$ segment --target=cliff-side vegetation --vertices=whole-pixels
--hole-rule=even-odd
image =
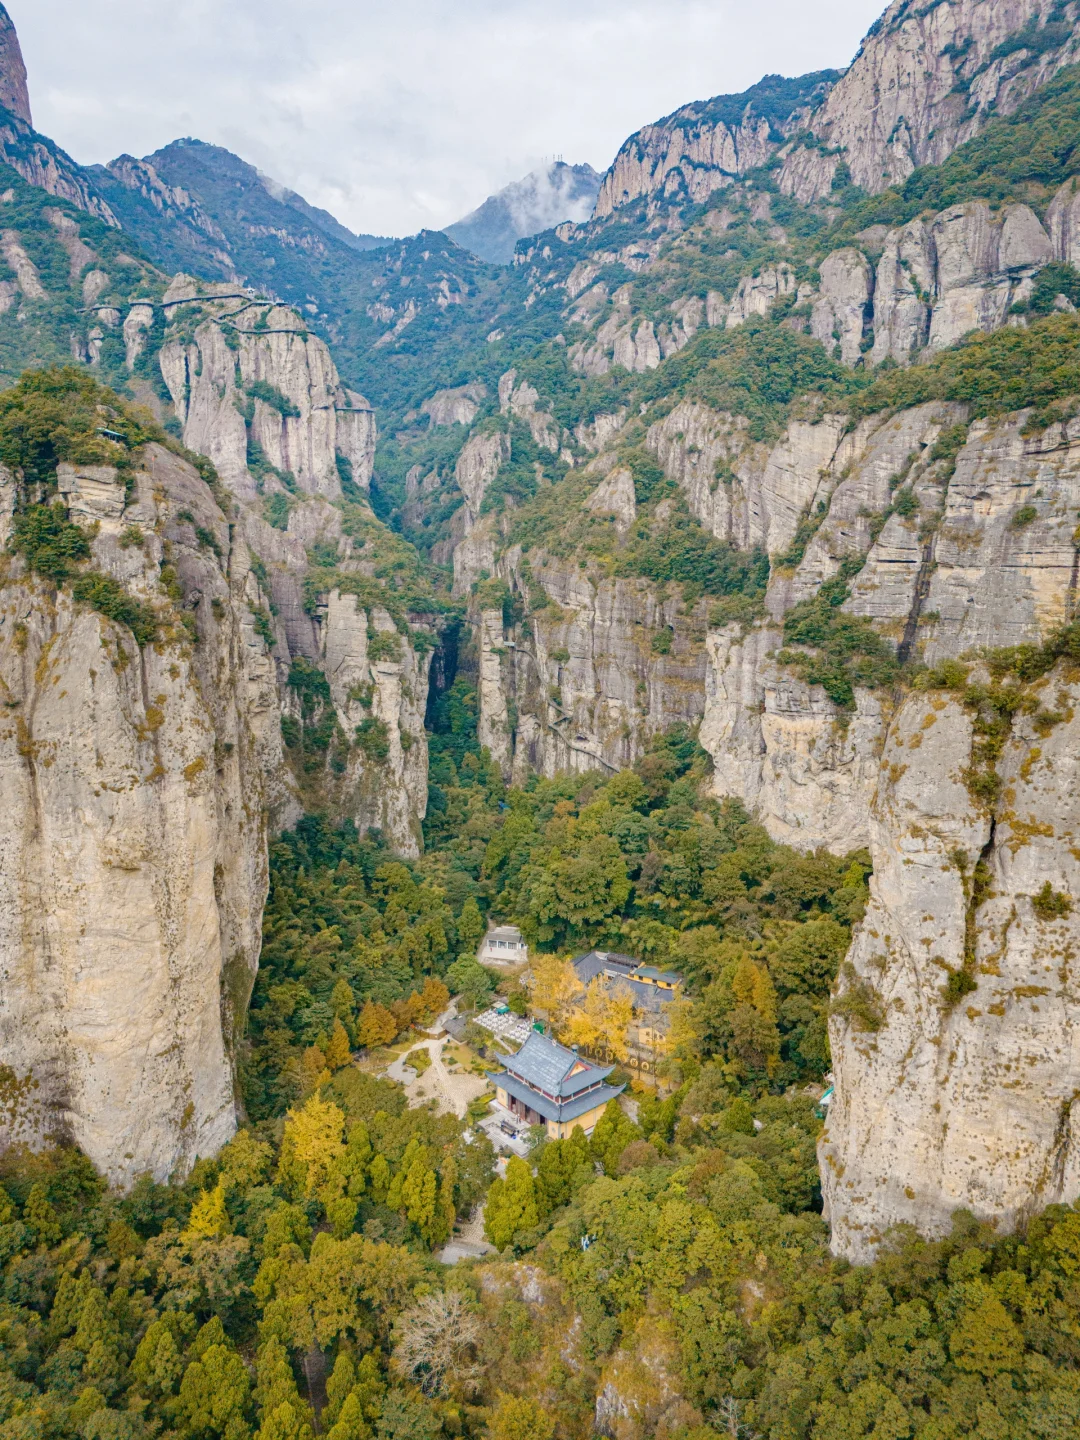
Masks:
[[[247,1090],[260,1121],[176,1186],[140,1181],[129,1196],[111,1195],[76,1151],[0,1156],[0,1261],[3,1271],[0,1413],[6,1433],[35,1440],[308,1440],[316,1430],[336,1440],[588,1440],[613,1404],[639,1414],[639,1432],[702,1440],[719,1433],[824,1440],[846,1437],[1071,1437],[1080,1423],[1079,1212],[1055,1205],[1006,1238],[960,1213],[948,1238],[932,1243],[901,1230],[873,1266],[855,1269],[830,1257],[817,1191],[814,1099],[787,1082],[824,1066],[823,1002],[866,894],[863,863],[797,855],[773,843],[737,809],[700,801],[701,753],[683,730],[660,740],[633,773],[568,778],[507,793],[475,740],[467,693],[445,696],[440,764],[444,828],[424,861],[403,865],[370,841],[311,818],[278,843]],[[483,925],[477,901],[501,917],[549,916],[580,944],[613,942],[684,970],[698,999],[669,1059],[669,1094],[641,1096],[636,1121],[613,1102],[591,1135],[545,1143],[491,1184],[491,1147],[453,1118],[407,1107],[401,1089],[350,1064],[351,1032],[372,1047],[391,1038],[376,1023],[385,1010],[397,1025],[442,1004],[447,991],[431,976],[453,944],[474,945]],[[432,1254],[486,1190],[486,1231],[503,1256],[447,1270]],[[598,867],[620,907],[591,917]],[[536,961],[538,983],[558,960]]]
[[[1070,314],[1055,314],[1034,320],[1028,328],[1008,328],[988,334],[973,334],[955,347],[936,356],[929,362],[879,376],[848,404],[852,422],[879,411],[905,408],[935,400],[962,402],[970,407],[971,419],[1034,407],[1031,429],[1041,429],[1065,416],[1060,403],[1080,396],[1080,320]]]
[[[60,463],[110,467],[131,494],[141,449],[152,442],[165,445],[192,461],[206,480],[217,485],[212,465],[200,457],[191,456],[158,426],[149,413],[130,406],[86,372],[69,366],[27,372],[14,387],[0,394],[0,460],[16,479],[18,489],[8,550],[22,558],[29,570],[55,586],[68,586],[73,597],[129,629],[140,646],[152,642],[163,627],[176,637],[196,638],[193,619],[165,603],[160,608],[130,594],[120,582],[90,565],[95,529],[74,524],[57,489]],[[162,571],[162,602],[176,600]]]
[[[95,217],[25,181],[12,167],[0,164],[0,187],[5,192],[4,227],[10,238],[5,259],[0,260],[0,280],[22,293],[9,296],[0,316],[0,379],[9,384],[29,366],[70,363],[73,346],[85,354],[94,331],[98,371],[109,383],[123,385],[127,378],[124,340],[112,310],[136,298],[159,299],[167,278],[152,267],[132,239]],[[83,287],[88,275],[101,274],[93,307],[88,307]],[[19,250],[27,258],[17,274],[10,260],[20,261]]]
[[[982,198],[998,202],[1017,200],[1030,203],[1048,199],[1054,190],[1076,173],[1080,159],[1080,66],[1067,66],[1024,101],[1012,115],[992,118],[980,134],[957,149],[942,164],[917,168],[903,184],[874,197],[853,198],[842,227],[853,234],[873,224],[901,225],[925,212],[937,212],[951,205]]]

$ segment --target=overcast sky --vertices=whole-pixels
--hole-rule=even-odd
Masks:
[[[34,123],[83,163],[106,162],[122,152],[144,155],[178,137],[192,136],[227,147],[361,232],[404,234],[448,224],[549,155],[605,169],[627,134],[689,101],[744,89],[768,72],[790,75],[847,63],[886,0],[180,0],[5,0],[25,50]]]

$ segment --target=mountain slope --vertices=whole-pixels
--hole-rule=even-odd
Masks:
[[[517,241],[553,228],[563,221],[582,222],[591,214],[600,185],[600,177],[590,165],[569,165],[559,161],[507,186],[489,198],[477,209],[444,230],[451,239],[485,260],[505,264],[512,259]]]
[[[354,236],[330,216],[269,179],[226,149],[191,139],[176,141],[142,160],[123,155],[106,166],[91,167],[93,179],[129,232],[137,236],[165,268],[191,270],[204,278],[251,284],[296,304],[314,303],[322,310],[334,288],[349,271],[349,252],[388,243],[375,236]]]
[[[731,183],[732,179],[764,164],[787,133],[804,124],[813,106],[827,93],[843,72],[828,70],[791,79],[770,75],[744,92],[687,105],[627,138],[602,181],[594,216],[602,218],[642,197],[663,197],[668,204],[686,201],[699,204],[714,190]]]

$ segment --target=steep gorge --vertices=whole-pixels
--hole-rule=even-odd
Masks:
[[[142,451],[131,494],[108,469],[58,471],[58,498],[91,539],[96,568],[175,619],[172,638],[148,644],[9,561],[0,642],[9,716],[3,781],[9,796],[0,1060],[37,1081],[25,1123],[70,1134],[113,1180],[167,1176],[220,1146],[236,1123],[230,1060],[257,960],[268,834],[318,806],[418,856],[427,802],[429,671],[449,683],[442,633],[462,631],[461,672],[476,686],[479,738],[507,779],[626,768],[672,723],[699,725],[716,795],[740,798],[775,838],[807,850],[872,850],[872,902],[838,982],[830,1028],[837,1088],[820,1156],[836,1251],[863,1261],[897,1220],[938,1234],[959,1206],[1008,1226],[1034,1206],[1075,1197],[1080,1162],[1070,1109],[1080,1088],[1071,908],[1039,906],[1040,892],[1075,898],[1074,654],[1059,637],[1075,621],[1080,424],[1075,415],[1080,158],[1063,141],[1050,167],[1001,182],[989,159],[958,200],[948,179],[1002,116],[1037,127],[1043,102],[1071,105],[1074,5],[896,2],[872,31],[851,68],[690,107],[627,141],[604,181],[593,219],[522,244],[490,314],[482,285],[433,280],[424,302],[373,300],[361,338],[330,348],[311,317],[241,283],[168,275],[112,241],[115,216],[79,170],[51,169],[17,103],[5,157],[17,171],[0,294],[0,340],[26,359],[76,358],[150,408],[187,449],[211,459],[217,480],[157,442]],[[381,363],[436,310],[448,365],[411,371],[379,413],[342,377]],[[3,473],[8,517],[31,498],[23,477]],[[984,731],[1011,719],[990,762]]]

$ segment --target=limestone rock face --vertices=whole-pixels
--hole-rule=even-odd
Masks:
[[[0,4],[0,105],[30,126],[32,121],[27,84],[27,75],[16,30],[5,8]]]
[[[13,113],[0,118],[0,158],[31,184],[58,198],[64,199],[118,229],[119,223],[111,208],[91,183],[85,171],[55,143],[34,131],[28,123]]]
[[[992,331],[1014,321],[1010,313],[1015,303],[1027,299],[1037,272],[1053,259],[1066,260],[1080,248],[1074,234],[1072,181],[1054,199],[1047,217],[1050,234],[1028,205],[1011,205],[996,213],[985,200],[953,206],[929,220],[922,217],[883,234],[881,255],[874,269],[860,251],[851,247],[829,254],[821,265],[821,285],[813,304],[810,331],[847,364],[854,364],[868,346],[873,365],[888,359],[907,364],[922,352],[946,349],[972,330]]]
[[[742,279],[727,311],[724,322],[729,329],[741,324],[754,315],[765,316],[775,301],[796,292],[795,273],[788,264],[782,263],[774,268],[767,268],[758,275]],[[713,319],[709,323],[719,323],[719,319]]]
[[[725,123],[695,119],[691,106],[668,121],[649,126],[632,136],[623,146],[603,180],[594,211],[594,218],[600,218],[640,197],[683,189],[693,203],[704,202],[715,189],[767,161],[770,152],[768,120],[751,116],[749,122],[732,127]]]
[[[554,418],[548,411],[538,408],[539,395],[535,387],[527,382],[516,383],[516,372],[512,370],[502,376],[499,383],[500,410],[504,414],[509,414],[525,421],[528,425],[533,439],[537,445],[554,452],[559,451],[559,430]]]
[[[487,486],[495,479],[502,464],[510,458],[510,444],[507,436],[501,432],[491,432],[472,436],[461,452],[456,465],[455,478],[465,501],[471,528],[479,518]]]
[[[636,499],[632,474],[626,468],[616,467],[596,488],[585,502],[585,508],[594,513],[612,515],[615,521],[616,530],[623,534],[632,526],[636,517]]]
[[[815,425],[794,421],[778,442],[770,447],[751,441],[745,421],[686,400],[675,407],[667,417],[650,427],[646,441],[667,474],[683,488],[691,512],[712,534],[744,550],[760,547],[772,553],[782,553],[792,540],[801,517],[819,497],[823,474],[833,463],[843,438],[843,421],[833,417]]]
[[[915,0],[894,0],[866,37],[854,62],[809,119],[809,128],[831,148],[841,151],[855,183],[873,194],[903,180],[918,166],[939,163],[982,128],[991,115],[1011,114],[1032,91],[1080,54],[1074,21],[1052,13],[1045,0],[960,0],[930,7]],[[807,203],[829,194],[838,157],[800,146],[787,154],[778,179],[782,190]],[[1018,48],[1006,55],[994,57],[1001,43],[1033,24],[1046,26],[1043,38],[1049,47]]]
[[[609,580],[595,585],[576,568],[534,552],[530,557],[532,578],[554,604],[536,613],[513,640],[504,632],[501,611],[483,611],[480,618],[480,734],[520,784],[533,772],[553,776],[561,771],[618,770],[639,756],[651,735],[678,722],[695,723],[702,715],[705,690],[705,601],[686,614],[675,599],[661,600],[645,581]],[[521,556],[516,547],[507,551],[494,568],[515,589],[521,588]],[[510,701],[519,720],[512,734],[509,727]]]
[[[7,820],[0,849],[0,1061],[38,1085],[13,1128],[23,1139],[54,1132],[77,1142],[112,1181],[124,1185],[146,1170],[161,1181],[219,1147],[235,1129],[231,1055],[257,965],[266,884],[266,827],[288,817],[273,667],[244,599],[242,556],[230,556],[229,528],[206,485],[188,465],[154,446],[130,500],[111,470],[67,467],[60,481],[76,523],[95,526],[93,563],[159,610],[168,604],[158,576],[167,539],[185,610],[196,618],[198,645],[173,623],[174,640],[139,647],[128,629],[53,592],[9,559],[0,612],[0,684],[6,710],[0,733],[0,778]],[[181,509],[216,537],[221,559],[198,542]],[[131,526],[143,529],[143,545],[120,547],[118,536]]]
[[[421,823],[427,806],[427,748],[424,720],[428,689],[429,654],[420,654],[400,636],[389,613],[376,607],[369,616],[354,595],[332,590],[320,629],[319,648],[338,719],[346,735],[375,721],[376,744],[365,753],[362,742],[350,755],[342,785],[345,801],[360,832],[379,828],[396,851],[413,858],[421,853]]]
[[[1074,1020],[1077,1005],[1076,916],[1041,912],[1032,900],[1047,882],[1056,893],[1076,895],[1080,877],[1070,838],[1076,828],[1076,684],[1070,675],[1053,673],[1040,696],[1063,717],[1046,733],[1037,733],[1027,718],[1018,720],[998,766],[1005,802],[996,822],[972,801],[962,778],[971,760],[971,719],[953,699],[928,695],[909,698],[889,728],[871,821],[874,868],[870,905],[842,975],[831,1035],[837,1091],[821,1147],[823,1182],[835,1249],[857,1260],[869,1258],[888,1225],[907,1220],[929,1235],[948,1230],[952,1212],[961,1206],[1008,1228],[1031,1209],[1073,1198],[1080,1187],[1080,1152],[1072,1109],[1080,1086],[1080,1053]],[[971,978],[956,1000],[946,994],[946,981],[966,962]],[[984,880],[973,895],[973,869],[978,860]]]
[[[209,457],[228,486],[241,499],[254,500],[259,490],[249,465],[253,444],[276,470],[291,474],[301,491],[336,499],[342,494],[338,458],[345,460],[354,485],[366,490],[372,473],[376,433],[374,414],[364,398],[343,387],[324,341],[310,334],[296,310],[274,305],[256,306],[226,285],[204,286],[186,276],[177,276],[165,297],[166,311],[197,302],[202,319],[191,338],[167,335],[159,363],[188,447]]]
[[[1002,420],[973,422],[946,486],[941,483],[941,466],[915,464],[911,481],[920,506],[918,514],[892,517],[870,550],[866,566],[853,583],[848,609],[889,623],[900,633],[914,612],[925,658],[932,663],[974,650],[1037,642],[1068,619],[1074,605],[1075,543],[1070,513],[1080,504],[1080,478],[1076,470],[1074,448],[1080,439],[1080,422],[1052,426],[1037,438],[1022,435],[1024,412]],[[924,517],[937,517],[932,532],[920,541],[917,534]],[[932,407],[920,407],[926,419],[925,442],[933,435]],[[936,413],[943,422],[950,413],[942,406]]]
[[[920,165],[941,163],[960,145],[978,133],[992,116],[1011,114],[1027,96],[1080,55],[1080,44],[1071,7],[1056,8],[1047,0],[961,0],[929,6],[918,0],[894,0],[866,36],[852,65],[838,78],[820,78],[786,119],[775,115],[772,124],[754,111],[754,91],[740,98],[741,119],[731,109],[722,120],[715,109],[736,96],[685,107],[628,138],[603,180],[593,216],[600,219],[644,197],[652,210],[665,202],[699,204],[779,153],[782,163],[777,177],[781,191],[807,204],[828,197],[842,159],[856,184],[873,194],[904,180]],[[1025,46],[1020,36],[1034,26],[1036,43]],[[796,137],[809,129],[818,143],[807,144]]]
[[[487,389],[482,383],[474,382],[468,385],[439,391],[421,404],[420,409],[428,418],[433,427],[457,424],[470,425],[477,415],[480,402],[487,396]]]
[[[1073,179],[1061,187],[1048,208],[1046,219],[1054,256],[1065,263],[1076,265],[1080,262],[1080,181]]]
[[[797,283],[794,267],[782,260],[741,278],[730,298],[718,291],[672,298],[666,319],[636,312],[632,285],[622,284],[609,296],[603,283],[586,290],[564,312],[569,322],[592,328],[567,351],[572,368],[589,378],[607,374],[614,365],[642,374],[686,346],[702,326],[733,328],[768,314],[781,301],[795,302],[786,324],[809,331],[838,359],[852,367],[864,359],[873,366],[890,359],[902,365],[951,346],[968,333],[1028,323],[1023,310],[1041,270],[1052,261],[1080,261],[1080,176],[1066,182],[1048,207],[1044,224],[1028,205],[1014,204],[995,209],[987,200],[973,200],[891,229],[880,224],[854,237],[856,242],[824,255],[818,284]],[[533,406],[553,431],[543,436],[530,412],[535,439],[557,449],[553,424],[535,398]],[[601,448],[590,434],[593,427],[580,425],[575,438],[589,449]],[[726,211],[712,211],[707,218],[723,230]],[[818,164],[837,160],[816,150],[806,152]],[[768,219],[769,205],[760,203],[757,218]]]
[[[847,248],[830,253],[822,263],[821,272],[820,297],[813,307],[810,332],[847,365],[854,365],[860,356],[867,312],[873,293],[873,272],[865,256],[858,250]]]
[[[876,783],[879,763],[876,750],[884,725],[882,701],[872,692],[858,692],[856,713],[846,725],[820,688],[807,686],[790,669],[775,664],[770,653],[782,647],[781,633],[760,628],[741,638],[734,627],[708,633],[705,711],[698,739],[713,759],[716,794],[736,796],[758,815],[774,838],[802,849],[825,847],[840,854],[868,843],[867,805]]]

